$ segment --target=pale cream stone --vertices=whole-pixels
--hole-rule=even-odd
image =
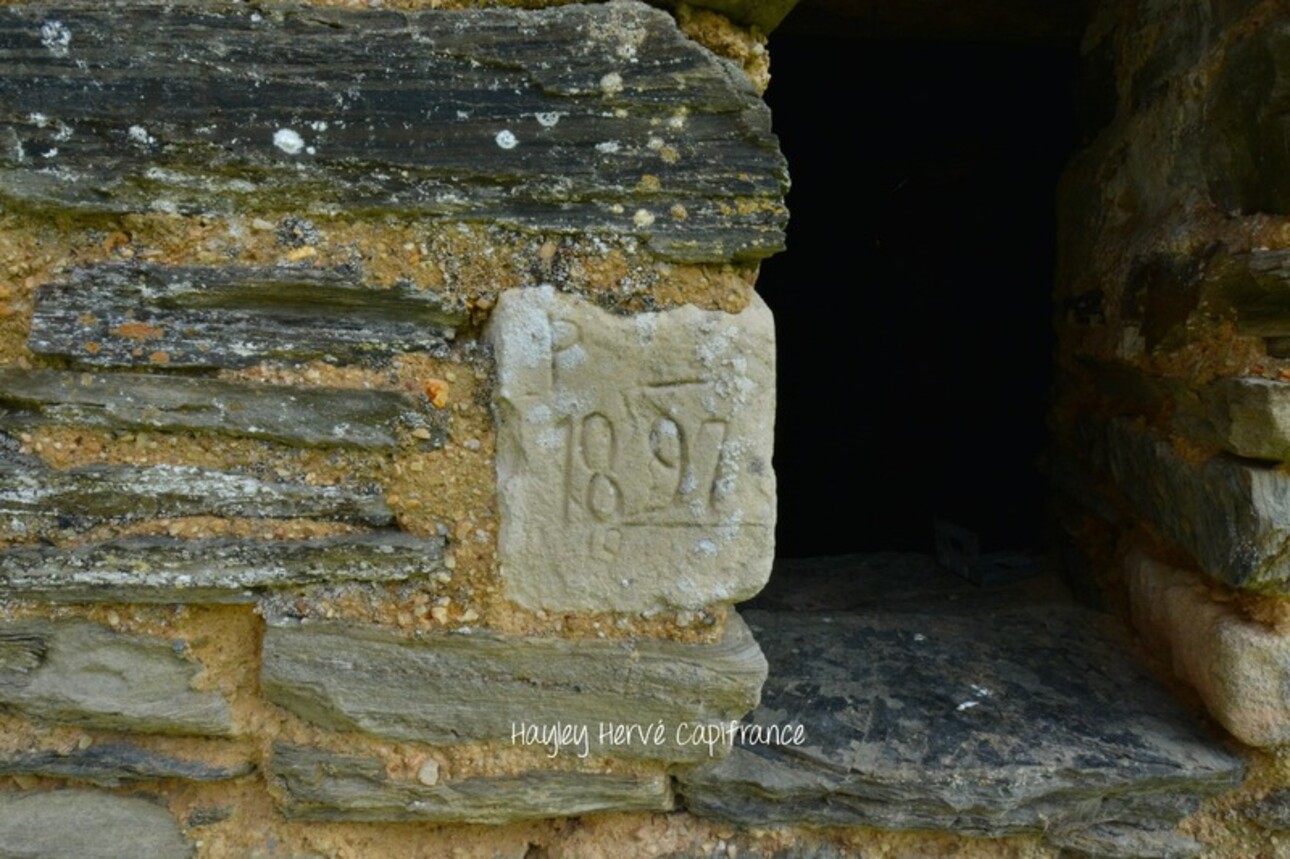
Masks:
[[[764,586],[771,569],[776,502],[772,457],[775,398],[773,318],[760,298],[738,315],[687,307],[627,316],[610,314],[590,302],[543,287],[503,292],[493,313],[488,334],[496,354],[498,376],[495,403],[498,436],[497,469],[501,525],[498,548],[508,597],[530,609],[643,611],[670,608],[690,609],[748,599]]]
[[[1127,557],[1126,568],[1134,627],[1151,650],[1169,661],[1175,674],[1196,690],[1210,714],[1241,742],[1256,747],[1280,746],[1290,741],[1290,638],[1245,617],[1232,604],[1216,601],[1199,575],[1163,564],[1137,550]]]

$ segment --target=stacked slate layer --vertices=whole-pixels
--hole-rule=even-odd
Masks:
[[[1061,245],[1055,301],[1060,370],[1052,419],[1056,437],[1045,463],[1054,489],[1055,534],[1064,545],[1072,580],[1131,619],[1139,647],[1239,744],[1257,749],[1278,748],[1290,734],[1286,614],[1290,584],[1290,368],[1285,338],[1290,334],[1290,175],[1286,149],[1290,97],[1290,27],[1284,2],[1181,3],[1103,3],[1085,46],[1087,67],[1104,72],[1089,94],[1105,120],[1067,170],[1059,195]],[[1239,855],[1285,849],[1275,832],[1224,820],[1220,812],[1202,809],[1190,830],[1204,833],[1206,855]],[[1252,805],[1269,787],[1248,784],[1236,805]]]

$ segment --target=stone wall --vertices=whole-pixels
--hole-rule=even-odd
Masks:
[[[1131,618],[1139,646],[1184,697],[1210,716],[1251,764],[1245,786],[1210,802],[1184,826],[1214,856],[1277,855],[1287,849],[1285,798],[1290,780],[1283,753],[1290,727],[1290,688],[1286,684],[1290,580],[1286,550],[1290,529],[1286,403],[1290,401],[1290,368],[1283,338],[1290,331],[1285,292],[1290,231],[1290,137],[1290,7],[1283,2],[1153,2],[1103,3],[1083,45],[1094,114],[1106,120],[1065,176],[1059,209],[1063,221],[1057,291],[1060,378],[1051,422],[1056,442],[1047,463],[1072,578],[1088,593]]]
[[[729,753],[714,731],[755,707],[767,664],[732,605],[762,588],[773,556],[774,334],[769,312],[752,291],[758,260],[782,247],[788,177],[764,106],[765,38],[709,12],[620,2],[547,8],[350,10],[320,6],[0,6],[0,697],[0,853],[48,856],[293,856],[592,855],[630,839],[643,856],[716,847],[718,825],[675,821],[674,769]],[[613,811],[593,838],[562,819]]]

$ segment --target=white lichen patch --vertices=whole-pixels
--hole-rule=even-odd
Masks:
[[[518,140],[514,133],[505,129],[498,132],[495,137],[495,141],[498,146],[506,151],[514,148],[518,145]]]
[[[280,128],[274,132],[273,141],[275,147],[287,154],[294,155],[298,154],[305,149],[305,142],[299,133],[289,128]]]
[[[647,210],[642,208],[637,210],[633,216],[633,224],[638,228],[645,228],[654,224],[655,220],[655,216]]]
[[[540,125],[545,128],[551,128],[557,125],[561,117],[562,113],[555,111],[550,112],[538,112],[533,115]]]
[[[133,142],[140,145],[150,145],[155,143],[155,138],[149,133],[145,127],[136,124],[129,127],[127,134],[129,139]]]
[[[606,95],[613,95],[622,91],[624,86],[622,76],[617,72],[610,72],[601,77],[599,84],[602,93]]]
[[[55,57],[66,57],[69,53],[69,49],[72,37],[71,32],[67,26],[58,20],[49,20],[42,23],[40,30],[41,43]]]

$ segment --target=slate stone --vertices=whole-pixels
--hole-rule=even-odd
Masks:
[[[1148,431],[1135,430],[1125,419],[1114,419],[1094,433],[1104,433],[1098,441],[1087,448],[1099,464],[1106,468],[1134,510],[1172,544],[1187,552],[1212,577],[1234,587],[1277,593],[1290,592],[1290,571],[1286,551],[1290,536],[1290,476],[1275,470],[1220,456],[1196,464],[1178,455],[1168,443]]]
[[[51,469],[38,460],[15,463],[0,457],[0,529],[18,537],[46,537],[65,530],[80,531],[110,522],[121,524],[154,518],[208,515],[224,517],[269,518],[311,518],[346,521],[378,526],[392,525],[394,518],[378,486],[315,486],[300,482],[268,481],[244,474],[185,466],[162,465],[143,467],[99,464],[64,470]]]
[[[106,787],[168,779],[203,782],[228,780],[247,775],[255,769],[249,761],[233,766],[214,765],[198,760],[177,757],[152,751],[126,742],[105,742],[66,752],[48,750],[0,755],[0,776],[25,775],[73,780]]]
[[[8,94],[0,111],[0,198],[8,208],[111,212],[291,212],[303,217],[342,209],[352,215],[426,216],[554,233],[633,237],[664,258],[688,262],[755,260],[783,249],[788,177],[765,106],[742,71],[683,36],[668,13],[623,0],[539,10],[487,9],[405,11],[284,6],[263,10],[234,5],[145,4],[110,10],[75,4],[25,4],[0,7],[0,89]]]
[[[270,624],[264,636],[261,688],[268,700],[311,722],[332,730],[359,731],[396,740],[442,745],[489,741],[557,752],[569,756],[585,753],[669,761],[695,761],[726,753],[728,746],[708,747],[677,736],[679,729],[736,720],[756,705],[766,665],[746,625],[732,616],[722,640],[714,644],[686,644],[657,640],[622,641],[508,637],[485,631],[434,634],[410,641],[378,628],[330,623]],[[600,735],[602,726],[654,726],[662,722],[662,737]],[[560,727],[575,733],[556,747],[528,740],[525,730],[544,731]],[[576,731],[587,731],[579,744]]]
[[[119,373],[99,374],[62,371],[0,368],[0,427],[55,423],[123,430],[202,431],[311,447],[350,447],[385,450],[398,445],[400,428],[427,427],[435,447],[446,440],[446,416],[436,415],[429,405],[398,391],[267,384],[194,377]]]
[[[1278,461],[1290,461],[1290,384],[1259,378],[1231,378],[1216,380],[1206,388],[1203,395],[1210,421],[1223,447],[1239,456]]]
[[[885,612],[880,608],[844,613],[747,612],[748,622],[766,651],[771,670],[762,701],[748,722],[765,727],[802,725],[802,745],[745,743],[724,760],[681,773],[680,791],[691,812],[747,825],[857,826],[954,832],[962,835],[999,836],[1060,830],[1069,842],[1077,832],[1133,824],[1126,838],[1161,829],[1170,830],[1207,796],[1232,788],[1243,779],[1243,761],[1227,752],[1170,695],[1127,659],[1128,645],[1103,616],[1068,605],[1007,606],[991,613]]]
[[[0,856],[15,859],[119,859],[126,856],[154,859],[188,859],[192,854],[191,846],[184,840],[177,823],[163,806],[145,799],[88,790],[57,790],[46,792],[0,792]]]
[[[233,730],[229,704],[216,692],[194,690],[191,683],[202,667],[183,655],[181,643],[119,633],[89,622],[23,620],[0,623],[0,707],[12,709],[39,720],[80,725],[104,730],[151,733],[228,735]]]
[[[1063,849],[1063,859],[1175,859],[1191,859],[1201,854],[1204,848],[1200,842],[1172,829],[1157,829],[1145,828],[1139,823],[1130,821],[1123,823],[1108,823],[1072,830],[1050,830],[1047,839],[1052,845]]]
[[[1242,610],[1231,603],[1216,601],[1202,576],[1161,563],[1137,548],[1126,555],[1124,576],[1134,626],[1143,642],[1172,668],[1174,674],[1195,689],[1210,715],[1242,743],[1255,747],[1274,748],[1290,743],[1290,637],[1246,616]]]
[[[1229,313],[1240,333],[1268,337],[1290,337],[1290,249],[1266,249],[1234,254],[1217,254],[1206,264],[1203,281],[1203,293],[1208,307],[1213,311]]]
[[[392,530],[370,533],[297,540],[242,540],[234,538],[182,539],[166,537],[130,537],[67,548],[40,546],[0,550],[0,589],[10,595],[55,602],[254,603],[257,589],[348,582],[393,582],[429,578],[442,569],[444,538],[423,538]]]
[[[1290,210],[1290,24],[1275,18],[1263,26],[1235,39],[1225,52],[1222,64],[1207,96],[1202,142],[1209,193],[1216,204],[1229,212],[1287,214]]]
[[[364,287],[354,276],[332,270],[264,266],[188,267],[130,264],[107,264],[75,269],[66,280],[39,287],[27,345],[35,353],[68,358],[80,364],[105,367],[155,366],[161,354],[168,368],[238,368],[268,360],[297,362],[324,360],[333,363],[369,362],[403,352],[425,352],[443,356],[458,327],[468,322],[464,313],[446,310],[442,296],[402,284],[387,289]]]
[[[1246,804],[1240,808],[1240,814],[1261,828],[1277,832],[1290,831],[1290,788],[1276,788],[1255,801]]]
[[[274,747],[268,773],[284,790],[280,807],[287,818],[320,821],[406,821],[500,825],[521,821],[605,812],[671,812],[673,801],[670,779],[662,772],[651,775],[628,775],[550,770],[536,770],[513,776],[472,777],[432,786],[392,779],[380,759],[350,755],[341,755],[321,749],[278,743]]]
[[[494,395],[498,440],[497,467],[500,517],[499,556],[508,597],[529,609],[599,611],[695,610],[750,598],[767,582],[773,557],[776,495],[772,456],[775,391],[773,318],[760,298],[738,315],[687,307],[616,317],[585,300],[543,287],[503,292],[486,331],[496,355],[498,382]]]

